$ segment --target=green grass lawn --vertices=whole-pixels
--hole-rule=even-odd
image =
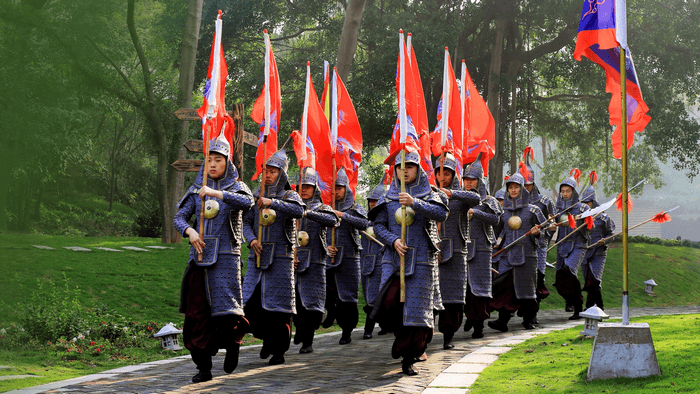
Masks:
[[[586,382],[586,376],[594,339],[580,336],[581,326],[536,337],[516,346],[483,371],[475,383],[470,388],[470,394],[482,394],[498,392],[519,393],[557,392],[568,393],[651,393],[700,392],[700,341],[700,315],[661,316],[632,318],[631,322],[644,322],[649,323],[662,375],[636,379],[622,378]]]

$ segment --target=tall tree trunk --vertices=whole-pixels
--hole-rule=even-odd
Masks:
[[[356,49],[360,26],[365,6],[366,0],[350,0],[347,7],[336,60],[336,66],[338,74],[343,81],[347,82]]]
[[[182,42],[179,76],[179,84],[178,101],[180,108],[190,108],[194,82],[195,65],[202,12],[203,0],[190,0],[188,10]],[[172,228],[171,224],[175,213],[175,204],[183,197],[185,186],[185,173],[169,167],[167,184],[171,186],[168,191],[170,212],[162,226]],[[173,152],[177,152],[175,159],[186,159],[187,150],[183,145],[188,136],[189,126],[189,121],[182,121],[176,130],[173,140]],[[169,243],[181,243],[181,237],[177,231],[170,231],[168,238],[163,241]]]
[[[501,132],[499,119],[500,115],[499,102],[500,81],[504,35],[507,24],[507,19],[498,19],[496,23],[496,38],[493,51],[491,56],[488,89],[487,104],[490,111],[493,116],[496,127],[495,134],[496,145],[495,152],[489,178],[490,189],[492,192],[500,186],[503,178],[504,148],[505,134]]]

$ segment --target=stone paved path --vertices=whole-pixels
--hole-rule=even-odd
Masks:
[[[293,345],[287,354],[285,365],[271,366],[258,357],[260,346],[242,347],[239,366],[233,374],[226,375],[222,370],[224,354],[214,357],[213,381],[194,385],[190,379],[197,372],[188,356],[131,366],[83,377],[12,392],[25,394],[42,392],[55,393],[63,392],[86,393],[205,393],[356,393],[441,393],[465,393],[467,388],[449,389],[435,388],[436,383],[431,384],[437,377],[461,379],[466,382],[475,380],[481,370],[479,363],[485,364],[496,359],[500,353],[506,351],[509,344],[516,343],[539,331],[542,333],[573,326],[566,318],[571,315],[562,311],[541,311],[539,330],[523,330],[518,318],[511,319],[510,332],[501,333],[485,327],[485,337],[479,340],[471,340],[471,333],[458,332],[455,336],[455,348],[447,351],[442,349],[442,335],[437,331],[428,349],[429,361],[416,364],[420,372],[418,376],[408,377],[400,373],[400,361],[391,359],[390,350],[393,336],[376,336],[369,340],[361,340],[361,330],[353,332],[353,342],[343,346],[338,345],[339,332],[318,336],[314,344],[314,353],[302,355],[298,353],[299,345]],[[630,316],[670,314],[700,313],[700,306],[684,306],[680,307],[632,308]],[[622,312],[618,309],[605,310],[613,318],[620,318]]]

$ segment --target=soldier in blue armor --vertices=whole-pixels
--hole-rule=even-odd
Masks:
[[[363,294],[366,304],[363,309],[366,314],[366,321],[364,329],[363,339],[371,339],[375,322],[370,316],[372,309],[374,308],[381,281],[382,271],[382,255],[385,247],[366,236],[362,237],[361,263],[362,265],[362,286]],[[368,205],[370,210],[374,208],[379,200],[383,198],[385,193],[384,178],[381,183],[375,187],[367,197]],[[366,231],[369,235],[374,236],[373,227],[368,227]],[[385,335],[386,331],[380,330],[379,335]]]
[[[604,305],[601,292],[601,285],[608,247],[604,244],[603,239],[607,237],[612,236],[615,230],[615,222],[604,212],[594,218],[594,226],[590,233],[590,238],[587,244],[591,246],[587,250],[585,259],[582,266],[584,281],[584,286],[582,290],[587,291],[586,309],[595,305],[604,310]],[[580,200],[592,209],[599,206],[596,196],[595,188],[592,184],[583,193]]]
[[[502,208],[506,191],[504,187],[494,192],[494,197]],[[492,257],[492,266],[498,273],[499,267],[500,255],[496,256],[497,257]],[[499,246],[501,243],[500,237],[493,246],[494,246],[493,253],[497,252],[500,248]]]
[[[467,265],[468,285],[465,300],[465,312],[467,320],[465,324],[465,332],[474,327],[472,338],[483,338],[484,321],[490,317],[490,301],[492,297],[492,258],[493,248],[496,243],[496,238],[493,227],[499,225],[503,210],[500,203],[493,197],[488,195],[483,177],[483,169],[478,158],[474,163],[466,165],[463,171],[464,189],[477,195],[479,203],[469,210],[467,219],[470,242],[467,246]]]
[[[241,286],[240,255],[242,214],[250,209],[254,202],[253,195],[245,184],[239,181],[237,169],[229,159],[230,146],[221,132],[221,137],[210,142],[209,162],[203,164],[195,181],[178,205],[179,209],[174,219],[174,225],[183,237],[189,237],[191,245],[188,264],[182,282],[180,312],[185,314],[183,333],[184,343],[199,371],[191,380],[196,383],[211,380],[212,357],[221,348],[227,349],[224,365],[225,372],[230,373],[237,367],[239,347],[248,327],[248,322],[244,316]],[[204,226],[204,234],[199,234],[202,197],[206,198]],[[205,169],[208,173],[207,184],[203,186],[203,177]],[[194,215],[195,220],[191,227],[187,221]],[[203,253],[201,261],[197,258]]]
[[[525,179],[525,187],[530,194],[530,204],[537,206],[541,210],[546,219],[555,214],[556,210],[553,201],[545,195],[541,194],[538,187],[535,182],[535,173],[529,161],[530,157],[526,148],[524,167],[521,167],[521,174]],[[537,289],[537,302],[539,307],[540,302],[548,296],[549,292],[545,282],[545,277],[547,250],[551,238],[553,234],[548,231],[543,231],[541,234],[537,251],[538,266]],[[531,324],[539,324],[537,317],[537,311],[532,317]]]
[[[299,351],[303,354],[313,352],[314,331],[319,328],[323,317],[326,295],[326,257],[327,253],[326,234],[328,227],[334,227],[339,223],[339,219],[331,207],[322,203],[320,191],[318,187],[318,174],[314,169],[307,167],[301,177],[300,186],[300,194],[307,208],[298,226],[298,238],[299,246],[296,251],[296,303],[297,313],[293,319],[296,329],[294,344],[303,344]]]
[[[396,162],[396,175],[385,196],[370,213],[375,233],[378,239],[387,246],[383,259],[382,282],[378,300],[371,316],[394,333],[395,339],[392,349],[392,358],[403,358],[401,371],[410,376],[418,374],[413,365],[425,351],[432,338],[434,324],[435,294],[440,287],[436,269],[439,241],[436,224],[445,220],[449,211],[438,192],[430,186],[427,175],[420,166],[420,157],[414,151],[405,155],[405,171],[401,171],[401,160],[399,155]],[[405,256],[405,303],[400,302],[400,285],[399,271],[401,255]],[[405,243],[401,241],[401,205],[407,206],[406,238]],[[401,194],[400,179],[401,175],[405,178],[406,192]]]
[[[479,194],[463,190],[458,179],[455,175],[458,164],[453,154],[448,152],[436,160],[435,167],[435,175],[439,186],[448,198],[447,202],[450,212],[446,220],[439,225],[440,247],[439,278],[441,298],[445,309],[438,311],[438,329],[443,335],[443,349],[454,349],[453,338],[455,333],[462,325],[467,284],[466,252],[469,235],[467,212],[480,202]]]
[[[343,345],[352,342],[351,332],[357,325],[359,318],[358,310],[359,286],[361,276],[360,265],[360,258],[361,244],[359,231],[363,231],[370,225],[365,208],[355,202],[346,171],[342,166],[337,173],[335,185],[335,212],[341,219],[340,224],[335,231],[335,246],[328,246],[327,273],[327,285],[326,302],[327,316],[323,324],[324,329],[330,327],[336,319],[342,330],[339,344]],[[332,245],[332,232],[327,233],[327,244]]]
[[[585,226],[557,246],[556,276],[554,286],[558,292],[565,300],[567,305],[573,306],[574,314],[568,319],[572,320],[581,319],[579,315],[582,310],[583,300],[581,292],[581,285],[577,277],[579,269],[585,258],[589,235],[589,232]],[[580,202],[578,194],[576,190],[577,182],[574,177],[568,177],[559,186],[560,195],[556,203],[557,215],[560,215],[559,221],[566,220],[568,215],[578,216],[591,208]],[[557,241],[561,240],[573,231],[569,224],[558,226]],[[582,224],[584,220],[577,220],[576,227]],[[573,205],[573,208],[569,209],[565,215],[561,213]]]
[[[530,322],[532,316],[537,309],[536,293],[537,277],[537,250],[540,233],[539,227],[533,228],[546,221],[539,208],[529,203],[529,194],[524,186],[524,178],[517,172],[506,181],[507,192],[504,201],[503,207],[505,211],[501,217],[501,229],[499,238],[502,238],[504,249],[532,229],[531,234],[500,254],[499,275],[495,278],[493,286],[493,298],[490,305],[492,309],[500,311],[498,320],[488,322],[489,327],[502,332],[508,331],[507,324],[511,317],[511,312],[518,311],[524,317],[523,326],[527,329],[534,329]]]
[[[243,218],[243,232],[250,249],[255,253],[249,253],[247,269],[243,284],[244,311],[251,325],[251,331],[255,337],[264,340],[260,355],[265,360],[272,354],[268,364],[273,365],[284,363],[284,353],[290,348],[292,315],[296,313],[295,302],[293,247],[295,243],[295,220],[302,217],[305,205],[298,194],[291,189],[286,171],[288,164],[286,152],[282,149],[268,159],[263,180],[265,184],[263,197],[259,188],[254,192],[257,202],[253,209],[247,212]],[[262,209],[262,237],[258,240],[258,226],[260,215]],[[260,267],[256,266],[256,258],[260,255]]]

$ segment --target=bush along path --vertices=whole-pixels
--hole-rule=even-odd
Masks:
[[[560,310],[541,311],[539,330],[526,330],[514,323],[508,333],[502,333],[487,329],[483,339],[472,340],[469,333],[457,332],[455,339],[455,349],[443,351],[441,334],[437,333],[428,349],[429,361],[416,364],[420,372],[418,376],[409,377],[401,373],[401,363],[389,356],[393,336],[377,336],[368,340],[360,340],[361,328],[352,334],[359,339],[344,347],[336,344],[340,333],[320,334],[314,342],[315,352],[310,354],[298,354],[299,345],[293,345],[288,353],[287,362],[281,365],[270,366],[258,357],[259,345],[242,347],[238,369],[233,374],[226,374],[221,370],[224,356],[220,354],[214,358],[214,380],[194,385],[190,380],[196,371],[188,356],[131,366],[74,379],[26,389],[15,393],[36,393],[55,389],[80,393],[113,392],[165,392],[178,393],[204,391],[251,393],[265,392],[288,393],[301,391],[313,393],[340,393],[357,392],[380,393],[404,392],[445,393],[465,392],[478,378],[479,373],[514,346],[536,336],[560,329],[569,328],[577,324],[566,320],[569,314]],[[631,316],[700,313],[699,306],[681,306],[683,307],[632,308]],[[536,387],[510,388],[511,392],[538,392]],[[614,309],[606,311],[614,318],[619,317],[621,310]],[[580,331],[582,327],[579,321],[576,329]],[[654,338],[656,343],[664,338]],[[520,353],[513,353],[517,360]],[[662,371],[665,366],[661,357]],[[491,387],[485,380],[485,387]]]

